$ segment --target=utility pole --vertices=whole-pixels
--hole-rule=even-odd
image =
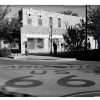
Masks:
[[[85,38],[85,49],[87,52],[87,4],[86,6],[86,26],[85,31],[86,29]]]

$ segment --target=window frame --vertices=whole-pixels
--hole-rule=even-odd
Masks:
[[[61,18],[58,18],[58,27],[61,27]]]
[[[49,18],[49,26],[53,26],[53,17],[51,15]]]
[[[28,25],[32,25],[32,19],[31,14],[28,14],[27,17],[27,23]]]
[[[38,25],[41,26],[42,26],[43,22],[42,19],[43,21],[42,16],[43,15],[38,15]]]

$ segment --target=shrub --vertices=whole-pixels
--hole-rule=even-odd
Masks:
[[[0,51],[0,56],[2,57],[6,57],[11,55],[11,50],[7,48],[2,48]]]

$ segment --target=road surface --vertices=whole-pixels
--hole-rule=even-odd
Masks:
[[[100,96],[100,74],[94,72],[93,68],[97,66],[100,67],[100,62],[98,61],[81,61],[73,59],[61,58],[45,58],[39,59],[42,57],[34,58],[35,59],[28,57],[26,58],[11,59],[9,58],[0,58],[0,91],[5,93],[7,96],[11,96],[10,93],[18,96],[24,95],[23,96],[43,97],[59,97],[57,96],[61,97],[65,96],[65,97],[69,96],[73,97],[71,96]]]

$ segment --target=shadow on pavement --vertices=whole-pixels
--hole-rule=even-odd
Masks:
[[[80,51],[72,51],[58,52],[58,53],[54,55],[53,53],[52,55],[49,53],[36,53],[38,54],[34,53],[29,54],[31,55],[35,55],[42,56],[49,56],[63,58],[77,58],[75,59],[80,60],[93,61],[100,61],[100,50],[94,49],[94,50]]]

